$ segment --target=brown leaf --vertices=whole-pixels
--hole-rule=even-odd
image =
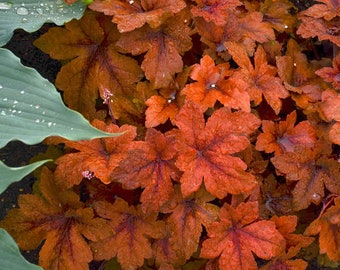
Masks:
[[[117,24],[119,32],[128,32],[141,27],[147,23],[150,27],[155,28],[159,27],[165,20],[181,10],[186,6],[185,2],[181,0],[160,1],[156,0],[133,0],[129,1],[119,0],[108,0],[104,1],[96,0],[89,6],[90,9],[102,12],[107,15],[113,15],[112,21]]]
[[[85,208],[83,203],[79,201],[79,196],[75,193],[71,191],[62,191],[55,185],[53,174],[45,167],[41,173],[38,194],[21,195],[19,198],[19,208],[11,210],[5,218],[0,222],[0,226],[6,228],[16,240],[20,248],[25,250],[36,249],[43,240],[45,241],[39,254],[39,264],[45,269],[57,270],[76,269],[88,269],[88,264],[93,258],[91,250],[88,245],[87,240],[95,241],[103,238],[108,235],[109,229],[103,219],[95,218],[92,208]]]
[[[183,68],[183,64],[181,55],[185,52],[191,49],[190,29],[187,25],[186,10],[166,20],[159,28],[152,28],[145,26],[141,28],[125,34],[118,40],[117,45],[123,49],[135,55],[141,54],[145,52],[144,60],[141,67],[145,73],[146,78],[151,82],[153,88],[158,88],[167,87],[173,80],[173,76],[177,73],[181,72]]]
[[[45,34],[35,41],[35,45],[55,59],[68,61],[62,68],[57,77],[56,82],[56,86],[64,93],[63,97],[66,104],[71,108],[80,112],[87,118],[91,120],[96,117],[96,100],[99,96],[98,89],[102,86],[110,90],[113,95],[112,101],[115,102],[115,95],[124,95],[131,88],[135,88],[135,83],[139,81],[143,75],[140,68],[135,60],[118,52],[115,43],[118,38],[118,32],[108,17],[101,16],[92,12],[87,12],[79,21],[73,20],[65,24],[65,28],[57,27],[52,28]]]
[[[157,216],[153,214],[143,214],[140,207],[129,206],[124,200],[118,198],[113,205],[104,201],[94,203],[94,208],[99,216],[108,220],[108,223],[111,229],[111,235],[101,241],[97,241],[91,244],[95,260],[109,260],[116,256],[123,269],[136,269],[144,264],[144,260],[152,257],[153,253],[151,247],[151,243],[152,239],[156,239],[162,237],[162,231],[164,227],[162,221],[156,221]]]
[[[249,144],[248,136],[257,128],[260,122],[253,114],[240,111],[232,113],[225,108],[217,109],[205,124],[202,111],[198,105],[192,102],[187,102],[182,108],[176,119],[176,125],[180,128],[176,136],[177,142],[177,150],[179,154],[175,165],[184,172],[180,180],[183,196],[186,197],[199,189],[203,180],[208,191],[212,194],[219,198],[223,198],[229,193],[233,194],[246,193],[252,190],[257,184],[254,176],[245,171],[247,166],[240,158],[231,155],[245,149]]]
[[[214,222],[207,227],[208,235],[208,239],[203,241],[202,248],[200,256],[204,258],[219,258],[219,265],[220,269],[241,269],[239,270],[258,269],[252,252],[256,254],[260,258],[268,260],[271,258],[280,254],[284,251],[285,241],[281,234],[276,230],[274,222],[265,220],[257,221],[258,215],[258,206],[257,202],[250,202],[246,203],[242,203],[235,209],[225,203],[221,209],[219,222]]]
[[[304,235],[315,235],[319,234],[319,238],[320,254],[324,254],[326,253],[329,258],[334,261],[340,261],[340,236],[339,232],[340,228],[339,226],[340,222],[340,197],[337,197],[334,201],[335,205],[327,209],[321,216],[321,217],[315,220],[309,225],[305,231]]]

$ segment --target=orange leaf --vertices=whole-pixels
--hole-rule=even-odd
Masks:
[[[275,40],[275,34],[273,30],[269,24],[263,20],[263,14],[260,12],[253,11],[255,12],[247,12],[243,17],[239,19],[239,25],[244,40],[249,40],[246,42],[257,42],[262,43],[267,42],[271,40]]]
[[[93,120],[92,125],[104,131],[111,133],[115,133],[126,132],[118,137],[110,138],[105,138],[74,142],[65,140],[64,142],[66,146],[71,147],[79,151],[75,153],[66,154],[56,160],[58,166],[55,172],[55,179],[56,183],[65,189],[80,183],[83,178],[83,172],[88,172],[93,174],[92,177],[96,177],[106,184],[111,182],[110,175],[113,170],[117,167],[119,163],[125,156],[128,149],[133,146],[132,140],[136,137],[136,128],[132,126],[124,125],[121,127],[111,124],[107,125],[103,122],[98,120]]]
[[[236,112],[232,113],[224,108],[217,110],[208,120],[206,125],[203,116],[202,111],[198,105],[192,102],[187,102],[180,111],[176,119],[176,124],[179,128],[177,135],[177,148],[179,155],[175,165],[184,172],[180,180],[183,196],[186,197],[200,188],[203,179],[208,191],[212,194],[219,198],[225,197],[228,193],[237,194],[250,191],[258,184],[252,174],[245,172],[247,166],[241,159],[233,156],[231,154],[244,150],[249,144],[248,136],[259,126],[260,122],[253,114],[242,112]]]
[[[304,147],[298,148],[293,152],[288,152],[270,159],[276,168],[280,173],[284,173],[287,180],[292,181],[298,181],[293,191],[294,203],[294,209],[299,210],[307,208],[310,203],[319,204],[324,196],[324,184],[331,193],[340,194],[340,185],[337,179],[340,168],[340,164],[335,160],[322,155],[322,144],[312,149],[306,148]]]
[[[61,191],[54,183],[53,175],[47,168],[43,168],[39,185],[39,194],[31,195],[21,195],[19,198],[19,209],[14,209],[9,212],[5,219],[0,222],[0,226],[6,228],[16,240],[20,248],[26,250],[37,248],[44,239],[45,241],[39,254],[39,264],[45,269],[57,270],[74,269],[88,269],[88,263],[93,259],[91,250],[86,240],[96,241],[107,236],[109,231],[105,221],[99,218],[94,218],[94,214],[92,208],[85,208],[78,195],[71,191]]]
[[[321,115],[326,121],[330,121],[334,120],[336,121],[340,121],[340,106],[339,108],[340,100],[340,95],[335,91],[330,89],[326,89],[322,94],[321,99],[322,99],[320,105],[319,103],[320,112],[321,110]]]
[[[173,136],[167,136],[154,129],[148,129],[146,134],[145,141],[141,141],[135,144],[133,148],[128,152],[126,158],[120,162],[119,166],[114,169],[111,175],[111,179],[122,183],[124,189],[135,189],[142,186],[144,189],[141,196],[142,208],[144,212],[154,211],[158,211],[161,206],[168,200],[169,200],[173,193],[173,188],[171,179],[175,180],[179,180],[179,172],[175,165],[176,150],[174,145],[175,141]]]
[[[328,21],[340,15],[340,11],[339,10],[340,6],[340,2],[339,1],[325,0],[317,0],[318,4],[315,3],[315,4],[310,7],[306,10],[300,12],[301,15],[308,16],[315,18],[323,18]]]
[[[115,101],[115,94],[123,94],[130,88],[134,88],[135,83],[138,82],[143,75],[140,68],[135,60],[119,53],[114,45],[118,37],[118,32],[108,17],[101,16],[92,12],[86,12],[84,16],[78,21],[74,20],[65,24],[65,28],[58,27],[52,28],[44,35],[35,41],[35,45],[55,59],[62,60],[70,60],[62,68],[57,77],[56,82],[56,86],[64,92],[63,97],[66,104],[71,108],[79,111],[87,118],[91,120],[95,118],[96,110],[95,106],[96,100],[99,96],[98,92],[98,88],[102,85],[111,90],[113,95],[113,101]]]
[[[327,209],[321,216],[321,217],[315,220],[309,225],[305,231],[304,235],[314,235],[319,234],[320,255],[326,253],[329,258],[334,261],[340,261],[340,232],[339,234],[340,228],[340,196],[334,199],[335,205]]]
[[[179,110],[183,103],[184,97],[180,95],[180,91],[182,90],[186,83],[188,79],[189,68],[185,68],[184,71],[178,74],[173,81],[167,88],[163,88],[159,90],[159,94],[153,96],[148,99],[145,103],[148,107],[145,112],[146,119],[145,124],[147,128],[158,126],[159,124],[163,124],[169,119],[172,124],[174,125],[176,115],[177,115]]]
[[[293,257],[297,255],[301,248],[308,246],[314,241],[314,239],[310,237],[304,236],[300,234],[296,234],[292,233],[296,230],[297,222],[297,216],[283,216],[279,217],[277,216],[273,216],[270,221],[274,221],[278,230],[285,239],[286,241],[286,253],[287,254],[283,255],[282,259],[288,259]]]
[[[181,55],[185,52],[191,49],[190,29],[187,25],[187,11],[184,11],[166,20],[163,25],[157,28],[152,28],[145,26],[128,33],[123,34],[117,43],[118,46],[134,55],[145,53],[144,60],[141,67],[145,73],[146,78],[150,81],[153,88],[158,88],[167,87],[173,80],[174,74],[182,71],[183,67],[183,63]]]
[[[195,0],[195,2],[199,5],[195,6],[192,6],[191,11],[191,12],[195,17],[200,16],[204,18],[207,22],[212,22],[216,24],[217,25],[223,25],[226,23],[226,19],[228,15],[227,12],[228,9],[234,9],[238,6],[242,5],[242,3],[238,0],[212,0],[214,1],[208,0]]]
[[[289,30],[293,30],[297,21],[296,17],[292,15],[290,10],[294,8],[294,6],[291,1],[285,0],[265,0],[262,4],[261,2],[260,10],[264,15],[264,21],[268,22],[276,31],[283,32]]]
[[[333,60],[333,67],[325,67],[316,71],[316,74],[320,76],[321,78],[327,82],[330,82],[335,89],[340,89],[340,74],[339,76],[340,70],[340,54],[338,55]]]
[[[263,151],[267,153],[275,152],[275,155],[281,154],[284,152],[292,152],[296,146],[300,145],[308,147],[312,147],[316,142],[316,134],[315,130],[311,124],[307,121],[302,121],[298,123],[298,125],[294,126],[296,121],[296,111],[294,111],[288,115],[286,121],[280,121],[279,123],[275,123],[272,121],[263,120],[262,124],[262,128],[263,132],[257,138],[256,146],[256,150]]]
[[[289,39],[287,46],[287,51],[285,56],[276,56],[276,64],[278,69],[278,73],[280,77],[284,82],[287,88],[292,91],[296,92],[301,93],[300,87],[306,84],[311,79],[315,78],[315,69],[312,64],[308,62],[306,55],[301,52],[301,48],[294,39]]]
[[[191,100],[200,105],[201,109],[205,111],[210,107],[214,106],[217,100],[226,106],[237,109],[241,109],[250,113],[250,102],[248,93],[244,90],[245,86],[232,79],[228,80],[224,78],[231,76],[232,72],[229,68],[229,64],[225,63],[215,66],[213,59],[210,56],[206,55],[200,60],[200,64],[195,64],[192,68],[190,75],[191,78],[197,82],[186,85],[181,93],[186,94],[186,99]]]
[[[129,1],[119,0],[108,0],[104,1],[96,0],[88,7],[91,9],[97,11],[104,12],[105,15],[113,15],[112,21],[117,24],[119,32],[128,32],[141,27],[146,23],[153,28],[157,28],[169,17],[183,9],[186,5],[183,0],[160,1],[156,0],[133,0]]]
[[[163,223],[160,221],[156,221],[157,215],[148,213],[147,216],[143,214],[140,207],[129,206],[124,200],[118,198],[113,205],[104,201],[94,203],[94,209],[100,217],[107,219],[111,230],[111,235],[103,240],[92,243],[91,247],[94,253],[94,260],[109,260],[116,256],[123,269],[136,269],[144,264],[144,259],[152,258],[151,240],[162,237]]]
[[[303,12],[299,18],[302,22],[296,32],[296,33],[300,35],[304,38],[316,37],[317,36],[320,41],[325,40],[329,40],[336,45],[340,46],[339,26],[340,17],[336,17],[330,21],[327,21],[321,18],[316,18],[307,16],[303,16]]]
[[[247,203],[242,203],[235,209],[224,203],[220,213],[220,221],[207,226],[207,230],[209,238],[202,243],[201,257],[210,259],[219,257],[219,269],[237,269],[241,270],[258,269],[252,252],[260,258],[268,260],[280,254],[284,251],[285,241],[282,236],[275,227],[275,223],[271,221],[256,221],[258,217],[258,206],[257,202],[249,202]]]
[[[197,250],[202,232],[202,225],[207,226],[217,219],[219,208],[216,206],[207,202],[214,200],[216,198],[203,189],[202,189],[186,198],[183,198],[179,189],[176,189],[175,195],[172,198],[162,209],[162,213],[171,213],[167,220],[168,230],[170,234],[169,241],[171,249],[175,251],[176,257],[176,262],[181,261],[183,263],[192,256],[193,253]]]
[[[266,54],[263,48],[260,45],[256,50],[254,58],[254,66],[252,65],[245,49],[235,42],[226,42],[226,47],[236,63],[240,66],[240,69],[233,74],[235,78],[244,82],[247,84],[247,90],[249,93],[251,99],[257,105],[261,103],[263,95],[270,106],[272,107],[276,114],[278,114],[282,105],[281,98],[285,98],[289,96],[289,94],[282,84],[280,78],[276,77],[277,70],[274,66],[268,65],[266,58]]]

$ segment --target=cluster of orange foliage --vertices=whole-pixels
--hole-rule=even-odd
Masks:
[[[306,269],[308,260],[318,256],[334,263],[340,261],[340,164],[338,160],[340,137],[340,55],[336,56],[340,40],[340,1],[321,0],[302,12],[287,0],[243,1],[239,0],[95,0],[79,21],[74,20],[61,27],[52,28],[35,42],[36,46],[64,64],[54,84],[62,91],[65,103],[71,108],[79,111],[97,128],[113,133],[122,132],[120,137],[73,142],[58,138],[47,139],[49,144],[65,143],[65,152],[56,161],[55,170],[43,168],[34,194],[19,196],[19,208],[11,210],[0,224],[10,232],[22,250],[36,249],[43,241],[38,263],[46,269],[88,269],[91,261],[117,261],[123,269]],[[333,57],[319,57],[310,53],[318,41],[332,49]]]

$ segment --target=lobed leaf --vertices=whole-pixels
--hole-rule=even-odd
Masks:
[[[260,125],[259,119],[250,113],[240,111],[231,113],[225,107],[215,111],[205,124],[203,112],[199,106],[192,102],[187,102],[182,108],[176,119],[176,125],[180,128],[177,137],[177,150],[179,154],[175,165],[184,172],[180,180],[183,196],[187,196],[199,189],[203,180],[206,187],[209,192],[219,198],[222,198],[229,193],[234,194],[251,191],[257,184],[254,176],[246,171],[247,165],[239,158],[231,155],[244,150],[249,144],[248,136]]]
[[[248,202],[242,203],[235,209],[226,204],[221,208],[220,217],[220,221],[207,226],[208,238],[203,242],[200,256],[204,258],[219,258],[219,269],[238,269],[242,270],[251,269],[257,269],[253,253],[259,257],[267,260],[284,252],[285,240],[276,228],[274,222],[265,220],[255,221],[258,217],[258,206],[257,202]]]

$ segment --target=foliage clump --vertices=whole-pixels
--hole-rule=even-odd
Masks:
[[[19,196],[19,209],[11,210],[0,224],[10,232],[22,250],[36,249],[43,241],[38,263],[46,269],[89,269],[88,263],[94,260],[111,263],[116,260],[123,269],[184,269],[188,267],[211,269],[307,269],[309,253],[325,255],[334,263],[340,262],[340,214],[339,111],[339,40],[340,1],[321,0],[300,11],[300,1],[277,0],[253,1],[225,0],[170,0],[94,0],[82,18],[51,29],[34,43],[37,47],[64,63],[55,82],[69,107],[80,112],[96,127],[107,132],[122,132],[120,137],[74,142],[55,137],[45,140],[50,145],[64,143],[64,154],[56,160],[55,170],[43,169],[34,193]],[[319,43],[332,49],[331,53],[318,50]]]

